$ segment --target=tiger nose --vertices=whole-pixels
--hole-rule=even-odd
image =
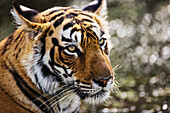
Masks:
[[[106,86],[109,80],[113,78],[112,76],[108,76],[110,77],[101,78],[97,80],[95,79],[92,80],[98,84],[100,85],[98,86],[105,87]]]

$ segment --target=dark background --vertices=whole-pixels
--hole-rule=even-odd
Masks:
[[[84,113],[90,112],[97,113],[123,113],[121,112],[130,113],[170,113],[170,1],[168,0],[107,0],[108,4],[108,20],[110,25],[111,43],[112,48],[110,52],[110,58],[112,66],[115,71],[116,75],[116,80],[120,91],[117,92],[113,91],[111,97],[108,101],[101,105],[94,106],[90,105],[83,105],[82,109]],[[40,12],[45,10],[54,6],[68,6],[81,7],[85,4],[93,0],[16,0],[25,6],[35,9]],[[12,23],[12,17],[10,14],[12,0],[0,0],[0,40],[8,36],[15,28]]]

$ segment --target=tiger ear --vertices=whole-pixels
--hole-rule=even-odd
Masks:
[[[39,12],[33,9],[28,8],[19,4],[19,3],[15,1],[12,3],[13,9],[12,8],[11,13],[13,16],[16,24],[19,26],[23,24],[26,25],[27,29],[29,28],[33,30],[36,30],[41,28],[42,29],[47,27],[48,25],[48,23],[38,23],[34,22],[34,18]]]
[[[11,14],[12,14],[15,20],[15,22],[17,25],[21,25],[27,21],[31,21],[35,15],[36,16],[38,13],[38,11],[28,8],[19,4],[18,2],[14,1],[12,3],[13,9],[11,10]]]
[[[104,19],[107,15],[107,4],[106,0],[96,0],[90,3],[85,7],[81,10],[91,12],[96,14],[98,14],[96,15],[103,17]]]

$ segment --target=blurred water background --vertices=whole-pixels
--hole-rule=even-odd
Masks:
[[[113,69],[115,70],[116,75],[116,79],[119,84],[119,92],[113,91],[109,100],[103,104],[95,106],[87,105],[82,106],[83,113],[149,113],[170,113],[170,0],[107,0],[108,4],[108,19],[110,26],[111,42],[112,48],[110,52],[110,57]],[[16,0],[25,6],[41,11],[45,10],[54,6],[66,6],[81,7],[93,0]],[[9,12],[10,12],[12,0],[0,0],[0,40],[1,40],[10,34],[15,28],[12,23],[12,18]]]

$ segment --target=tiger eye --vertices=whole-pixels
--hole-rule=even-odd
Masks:
[[[68,47],[68,50],[72,52],[76,50],[76,47],[73,45],[72,45]]]
[[[99,40],[99,45],[102,45],[104,43],[104,39],[100,39],[102,40]]]

